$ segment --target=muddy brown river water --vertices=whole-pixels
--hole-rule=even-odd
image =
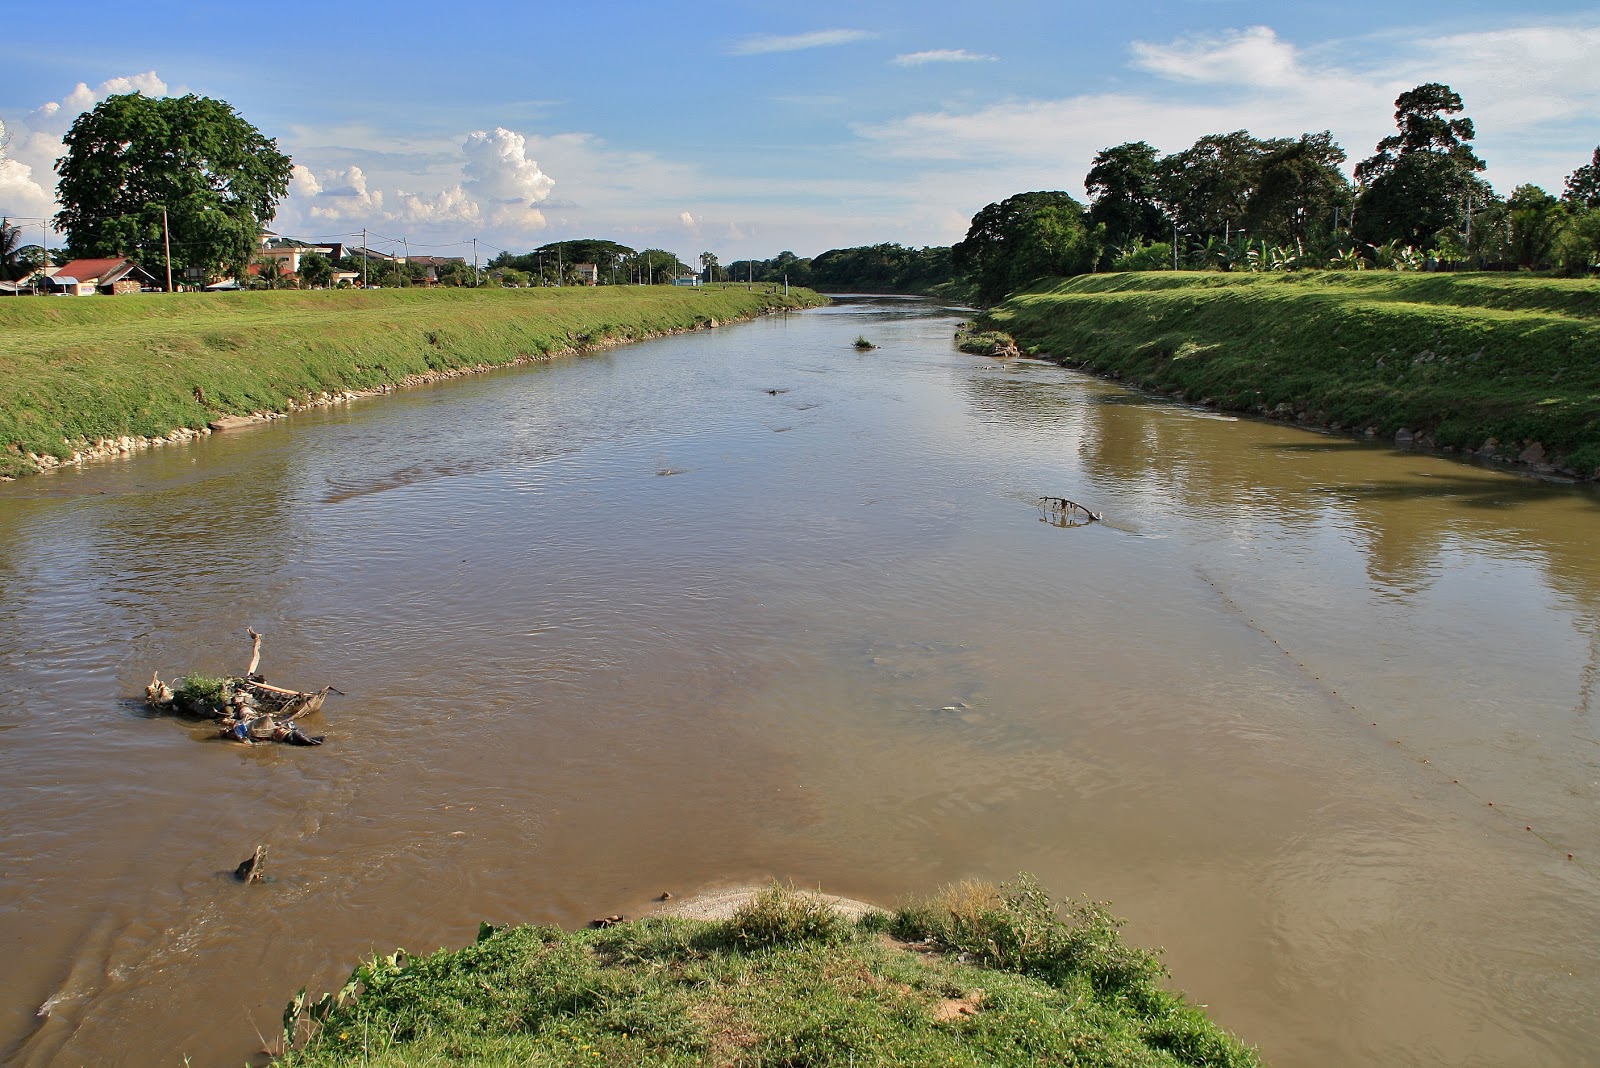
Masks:
[[[923,301],[866,300],[408,392],[115,463],[0,486],[0,1062],[32,1065],[238,1065],[260,1048],[296,988],[333,989],[363,955],[468,943],[481,920],[581,924],[597,914],[643,912],[654,896],[776,876],[886,903],[955,879],[1034,873],[1057,894],[1111,898],[1137,943],[1164,946],[1174,982],[1280,1066],[1589,1064],[1600,1047],[1600,499],[1593,491],[1186,408],[1038,362],[996,363],[952,350],[954,313]],[[264,632],[268,680],[343,690],[312,723],[323,748],[240,747],[139,707],[150,671],[241,671],[251,625]],[[1089,503],[1106,522],[1062,529],[1039,513],[1041,494]],[[276,882],[242,887],[228,873],[261,842]]]

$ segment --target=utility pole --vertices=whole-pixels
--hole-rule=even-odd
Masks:
[[[1178,246],[1179,240],[1178,227],[1176,222],[1173,223],[1173,240],[1172,244],[1173,256],[1173,271],[1178,270]]]
[[[367,287],[368,283],[368,239],[366,227],[362,233],[362,285],[363,289]]]
[[[166,289],[169,294],[173,292],[172,274],[170,252],[170,236],[168,228],[168,221],[167,208],[163,205],[163,226],[164,250],[166,265]]]
[[[473,241],[473,266],[474,288],[478,283],[478,261],[477,240],[474,236]]]

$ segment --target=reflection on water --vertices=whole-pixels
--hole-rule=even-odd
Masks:
[[[1600,640],[1597,497],[1588,491],[1191,409],[1032,361],[996,362],[952,351],[953,315],[920,301],[870,300],[422,389],[119,463],[0,486],[0,939],[19,949],[0,981],[0,1058],[26,1065],[244,1059],[299,985],[330,989],[364,953],[466,942],[480,920],[576,923],[712,884],[777,875],[886,901],[956,878],[1034,872],[1058,891],[1113,898],[1140,942],[1166,945],[1176,981],[1282,1065],[1582,1063],[1600,1035],[1590,1007],[1600,990],[1600,730],[1593,721]],[[238,671],[249,624],[267,633],[264,666],[273,682],[335,686],[316,751],[228,745],[132,702],[152,670]],[[275,884],[241,888],[226,873],[258,843],[270,845]],[[1081,503],[1103,522],[1040,510],[1047,496]]]

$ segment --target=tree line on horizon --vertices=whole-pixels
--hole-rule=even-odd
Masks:
[[[1064,191],[1025,192],[988,205],[975,214],[964,240],[949,248],[881,245],[831,250],[810,261],[818,285],[921,291],[941,282],[970,285],[980,302],[991,303],[1041,277],[1111,270],[1211,269],[1230,270],[1489,268],[1588,272],[1600,267],[1600,151],[1569,175],[1560,198],[1530,183],[1501,198],[1480,175],[1486,166],[1471,145],[1476,132],[1459,95],[1441,83],[1427,83],[1401,94],[1395,102],[1396,133],[1379,141],[1373,154],[1356,164],[1353,182],[1340,167],[1349,158],[1327,130],[1291,138],[1257,138],[1245,130],[1203,136],[1183,150],[1166,156],[1143,140],[1109,147],[1096,154],[1084,182],[1088,205]]]

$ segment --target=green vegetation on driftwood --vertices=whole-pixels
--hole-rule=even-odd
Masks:
[[[0,301],[0,476],[29,472],[28,453],[66,457],[85,443],[110,438],[164,435],[179,428],[200,428],[222,415],[280,411],[323,394],[375,389],[416,376],[506,363],[748,317],[773,308],[810,306],[823,300],[810,291],[733,287],[607,287],[592,288],[311,291],[74,298],[19,298]]]
[[[400,952],[358,967],[344,991],[308,1003],[302,990],[285,1013],[286,1032],[296,1046],[278,1062],[286,1068],[472,1063],[478,1065],[834,1066],[1062,1065],[1243,1067],[1259,1065],[1254,1053],[1160,983],[1164,972],[1154,955],[1127,945],[1105,907],[1083,902],[1064,914],[1030,878],[1006,886],[960,883],[932,900],[849,924],[824,905],[780,886],[764,891],[726,923],[657,918],[573,933],[544,927],[483,928],[475,945],[413,959]]]
[[[1052,283],[1013,296],[986,315],[983,325],[1010,332],[1031,352],[1146,387],[1172,391],[1231,410],[1283,417],[1359,432],[1371,428],[1386,440],[1404,428],[1423,444],[1479,452],[1493,439],[1489,452],[1513,459],[1538,442],[1555,468],[1593,478],[1600,467],[1600,286],[1589,280],[1498,274],[1428,274],[1373,272],[1258,274],[1165,272],[1087,276]]]

